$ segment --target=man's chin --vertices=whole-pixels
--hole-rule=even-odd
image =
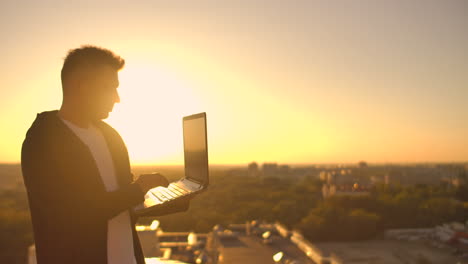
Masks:
[[[102,113],[97,114],[94,116],[94,120],[97,121],[103,120],[108,118],[109,116],[109,112],[104,112]]]
[[[103,120],[103,119],[107,119],[109,116],[109,112],[106,112],[102,114],[100,119]]]

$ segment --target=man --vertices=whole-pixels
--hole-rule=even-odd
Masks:
[[[144,194],[150,189],[157,186],[168,186],[168,181],[160,174],[142,175],[134,182],[130,169],[128,154],[124,143],[118,133],[103,121],[113,109],[114,104],[120,100],[117,90],[119,85],[118,72],[124,65],[124,60],[108,50],[93,46],[84,46],[69,52],[65,59],[61,73],[63,100],[60,110],[40,113],[28,131],[22,147],[22,168],[24,180],[27,189],[35,238],[37,264],[63,263],[142,264],[144,259],[137,235],[134,227],[136,218],[132,208],[144,201]]]

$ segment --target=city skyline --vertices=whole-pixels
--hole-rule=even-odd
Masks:
[[[359,3],[318,1],[298,1],[286,4],[282,1],[190,2],[172,1],[167,3],[147,1],[129,4],[124,1],[85,1],[70,3],[52,0],[43,2],[27,1],[3,1],[0,5],[0,31],[5,37],[0,46],[4,54],[0,70],[6,74],[0,81],[2,96],[0,100],[0,163],[19,163],[21,143],[36,113],[59,108],[61,100],[60,70],[67,51],[87,43],[111,49],[126,60],[126,66],[120,73],[120,102],[107,121],[120,132],[128,147],[132,164],[183,164],[182,116],[200,112],[207,112],[209,164],[246,164],[252,161],[287,164],[356,163],[362,160],[372,163],[468,162],[468,111],[466,107],[468,80],[468,37],[466,33],[468,4],[463,1],[402,1],[388,2],[364,1]]]

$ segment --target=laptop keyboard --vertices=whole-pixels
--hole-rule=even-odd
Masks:
[[[162,188],[157,188],[153,191],[150,192],[153,196],[155,198],[161,202],[161,203],[169,201],[174,199],[188,194],[192,192],[180,186],[174,184],[170,184],[167,188],[161,187]]]

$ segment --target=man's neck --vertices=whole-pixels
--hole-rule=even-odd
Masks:
[[[92,121],[87,118],[83,115],[76,112],[63,105],[62,106],[58,112],[58,116],[63,119],[70,122],[75,125],[81,128],[88,128]]]

